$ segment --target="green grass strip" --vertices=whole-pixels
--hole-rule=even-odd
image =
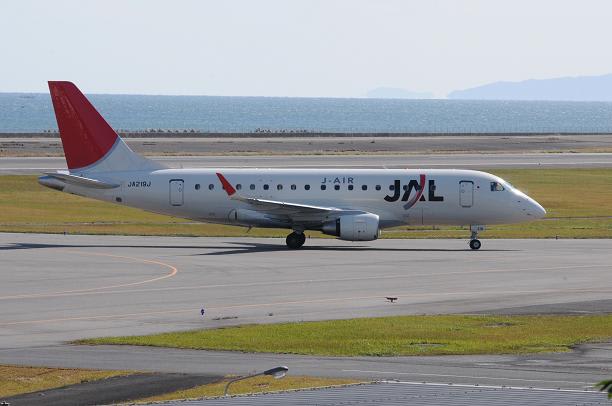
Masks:
[[[492,354],[513,354],[569,351],[572,346],[582,343],[607,341],[612,339],[612,315],[562,316],[481,316],[459,315],[428,315],[424,316],[406,316],[260,325],[250,325],[227,328],[170,333],[145,336],[101,338],[84,340],[77,342],[83,344],[115,344],[213,350],[299,354],[329,356],[400,356],[423,355]]]

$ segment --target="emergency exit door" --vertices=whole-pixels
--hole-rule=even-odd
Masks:
[[[460,203],[461,207],[472,207],[473,203],[474,185],[473,181],[459,181],[460,189]]]
[[[173,206],[179,206],[183,205],[184,199],[184,181],[175,179],[170,181],[170,204]]]

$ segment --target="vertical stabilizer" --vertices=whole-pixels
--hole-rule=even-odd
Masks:
[[[97,172],[156,169],[163,168],[160,164],[149,160],[133,152],[110,126],[87,99],[73,83],[65,81],[49,81],[49,87],[68,168],[70,171]]]

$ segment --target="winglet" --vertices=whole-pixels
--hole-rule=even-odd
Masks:
[[[235,188],[233,187],[221,173],[216,173],[224,189],[230,197],[233,196],[236,192]]]

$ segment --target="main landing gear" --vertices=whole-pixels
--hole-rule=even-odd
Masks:
[[[293,249],[298,249],[302,247],[305,242],[306,237],[304,233],[302,232],[297,232],[295,231],[293,232],[287,236],[286,241],[288,248]]]
[[[471,225],[470,227],[471,233],[469,245],[472,250],[477,250],[481,248],[481,244],[480,240],[477,239],[478,235],[479,232],[485,230],[485,226],[479,225]]]

